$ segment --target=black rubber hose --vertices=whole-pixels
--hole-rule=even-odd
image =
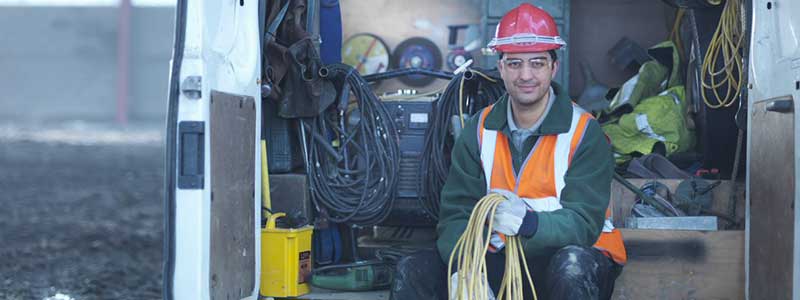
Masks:
[[[399,140],[394,122],[384,105],[380,102],[367,83],[352,67],[341,64],[333,64],[321,69],[321,76],[335,84],[339,93],[339,101],[309,123],[307,128],[310,133],[306,138],[309,145],[309,160],[308,177],[314,204],[325,208],[332,222],[369,226],[381,223],[389,213],[395,197],[399,170]],[[360,117],[349,125],[346,118],[355,111],[347,111],[352,94]]]
[[[413,75],[425,75],[437,78],[450,80],[456,76],[449,72],[434,70],[430,69],[416,68],[403,68],[405,69],[400,69],[364,76],[364,80],[371,82],[393,78],[404,76]]]
[[[431,123],[426,132],[420,166],[420,178],[423,178],[419,194],[419,203],[432,218],[438,219],[440,193],[448,174],[451,161],[450,154],[455,141],[451,132],[451,117],[463,114],[470,116],[496,101],[506,93],[501,79],[496,70],[468,69],[467,71],[454,77],[436,102],[432,114]]]

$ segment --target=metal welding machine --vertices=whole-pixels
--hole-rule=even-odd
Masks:
[[[394,119],[398,130],[400,154],[400,172],[398,181],[396,197],[393,203],[393,210],[382,224],[389,226],[416,227],[427,227],[436,225],[436,220],[429,216],[420,205],[418,198],[421,192],[420,164],[423,153],[426,130],[429,126],[429,119],[432,114],[435,98],[434,96],[405,96],[400,99],[396,97],[387,98],[383,102]]]

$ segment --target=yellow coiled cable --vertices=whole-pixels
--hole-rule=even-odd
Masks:
[[[703,73],[701,81],[702,85],[701,94],[706,105],[711,108],[730,107],[739,96],[744,80],[742,56],[740,52],[744,35],[742,27],[740,0],[727,0],[718,25],[704,57],[702,67]],[[726,90],[723,98],[716,89],[724,85]],[[720,55],[722,55],[723,66],[718,66],[717,62]],[[712,90],[714,98],[710,99],[707,90]]]
[[[497,205],[506,200],[503,196],[496,194],[490,194],[479,200],[470,218],[466,229],[457,242],[450,257],[448,265],[448,274],[452,274],[452,267],[455,258],[458,268],[458,277],[457,284],[458,288],[456,299],[482,300],[487,298],[490,288],[488,284],[486,263],[485,258],[488,248],[493,226],[493,218]],[[522,300],[524,295],[522,274],[523,270],[536,300],[536,292],[524,253],[521,241],[518,236],[506,237],[506,253],[505,272],[497,299]],[[452,284],[448,279],[448,295],[452,295]],[[488,230],[484,231],[486,220],[489,220]]]

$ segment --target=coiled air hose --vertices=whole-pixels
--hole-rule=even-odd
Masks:
[[[503,196],[496,194],[489,194],[478,201],[471,215],[466,229],[457,242],[450,257],[448,265],[448,274],[452,274],[454,259],[457,264],[458,276],[457,284],[456,299],[482,300],[487,298],[490,289],[487,278],[487,268],[485,258],[488,248],[493,226],[493,218],[497,205],[506,200]],[[511,236],[506,238],[505,243],[506,258],[505,271],[497,299],[523,300],[524,295],[523,284],[523,269],[534,296],[537,300],[536,292],[524,253],[519,236]],[[453,296],[453,286],[448,279],[448,294]],[[488,230],[486,230],[486,220],[488,220]]]

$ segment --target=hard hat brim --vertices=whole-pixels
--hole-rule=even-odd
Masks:
[[[511,53],[530,52],[541,52],[558,49],[559,49],[567,44],[560,36],[543,36],[532,34],[519,34],[514,36],[502,38],[493,38],[487,46],[497,52]]]
[[[492,48],[495,52],[506,53],[521,53],[540,52],[544,52],[552,50],[557,50],[563,47],[563,45],[555,44],[551,44],[539,43],[541,44],[529,45],[515,45],[513,44],[496,46]]]

